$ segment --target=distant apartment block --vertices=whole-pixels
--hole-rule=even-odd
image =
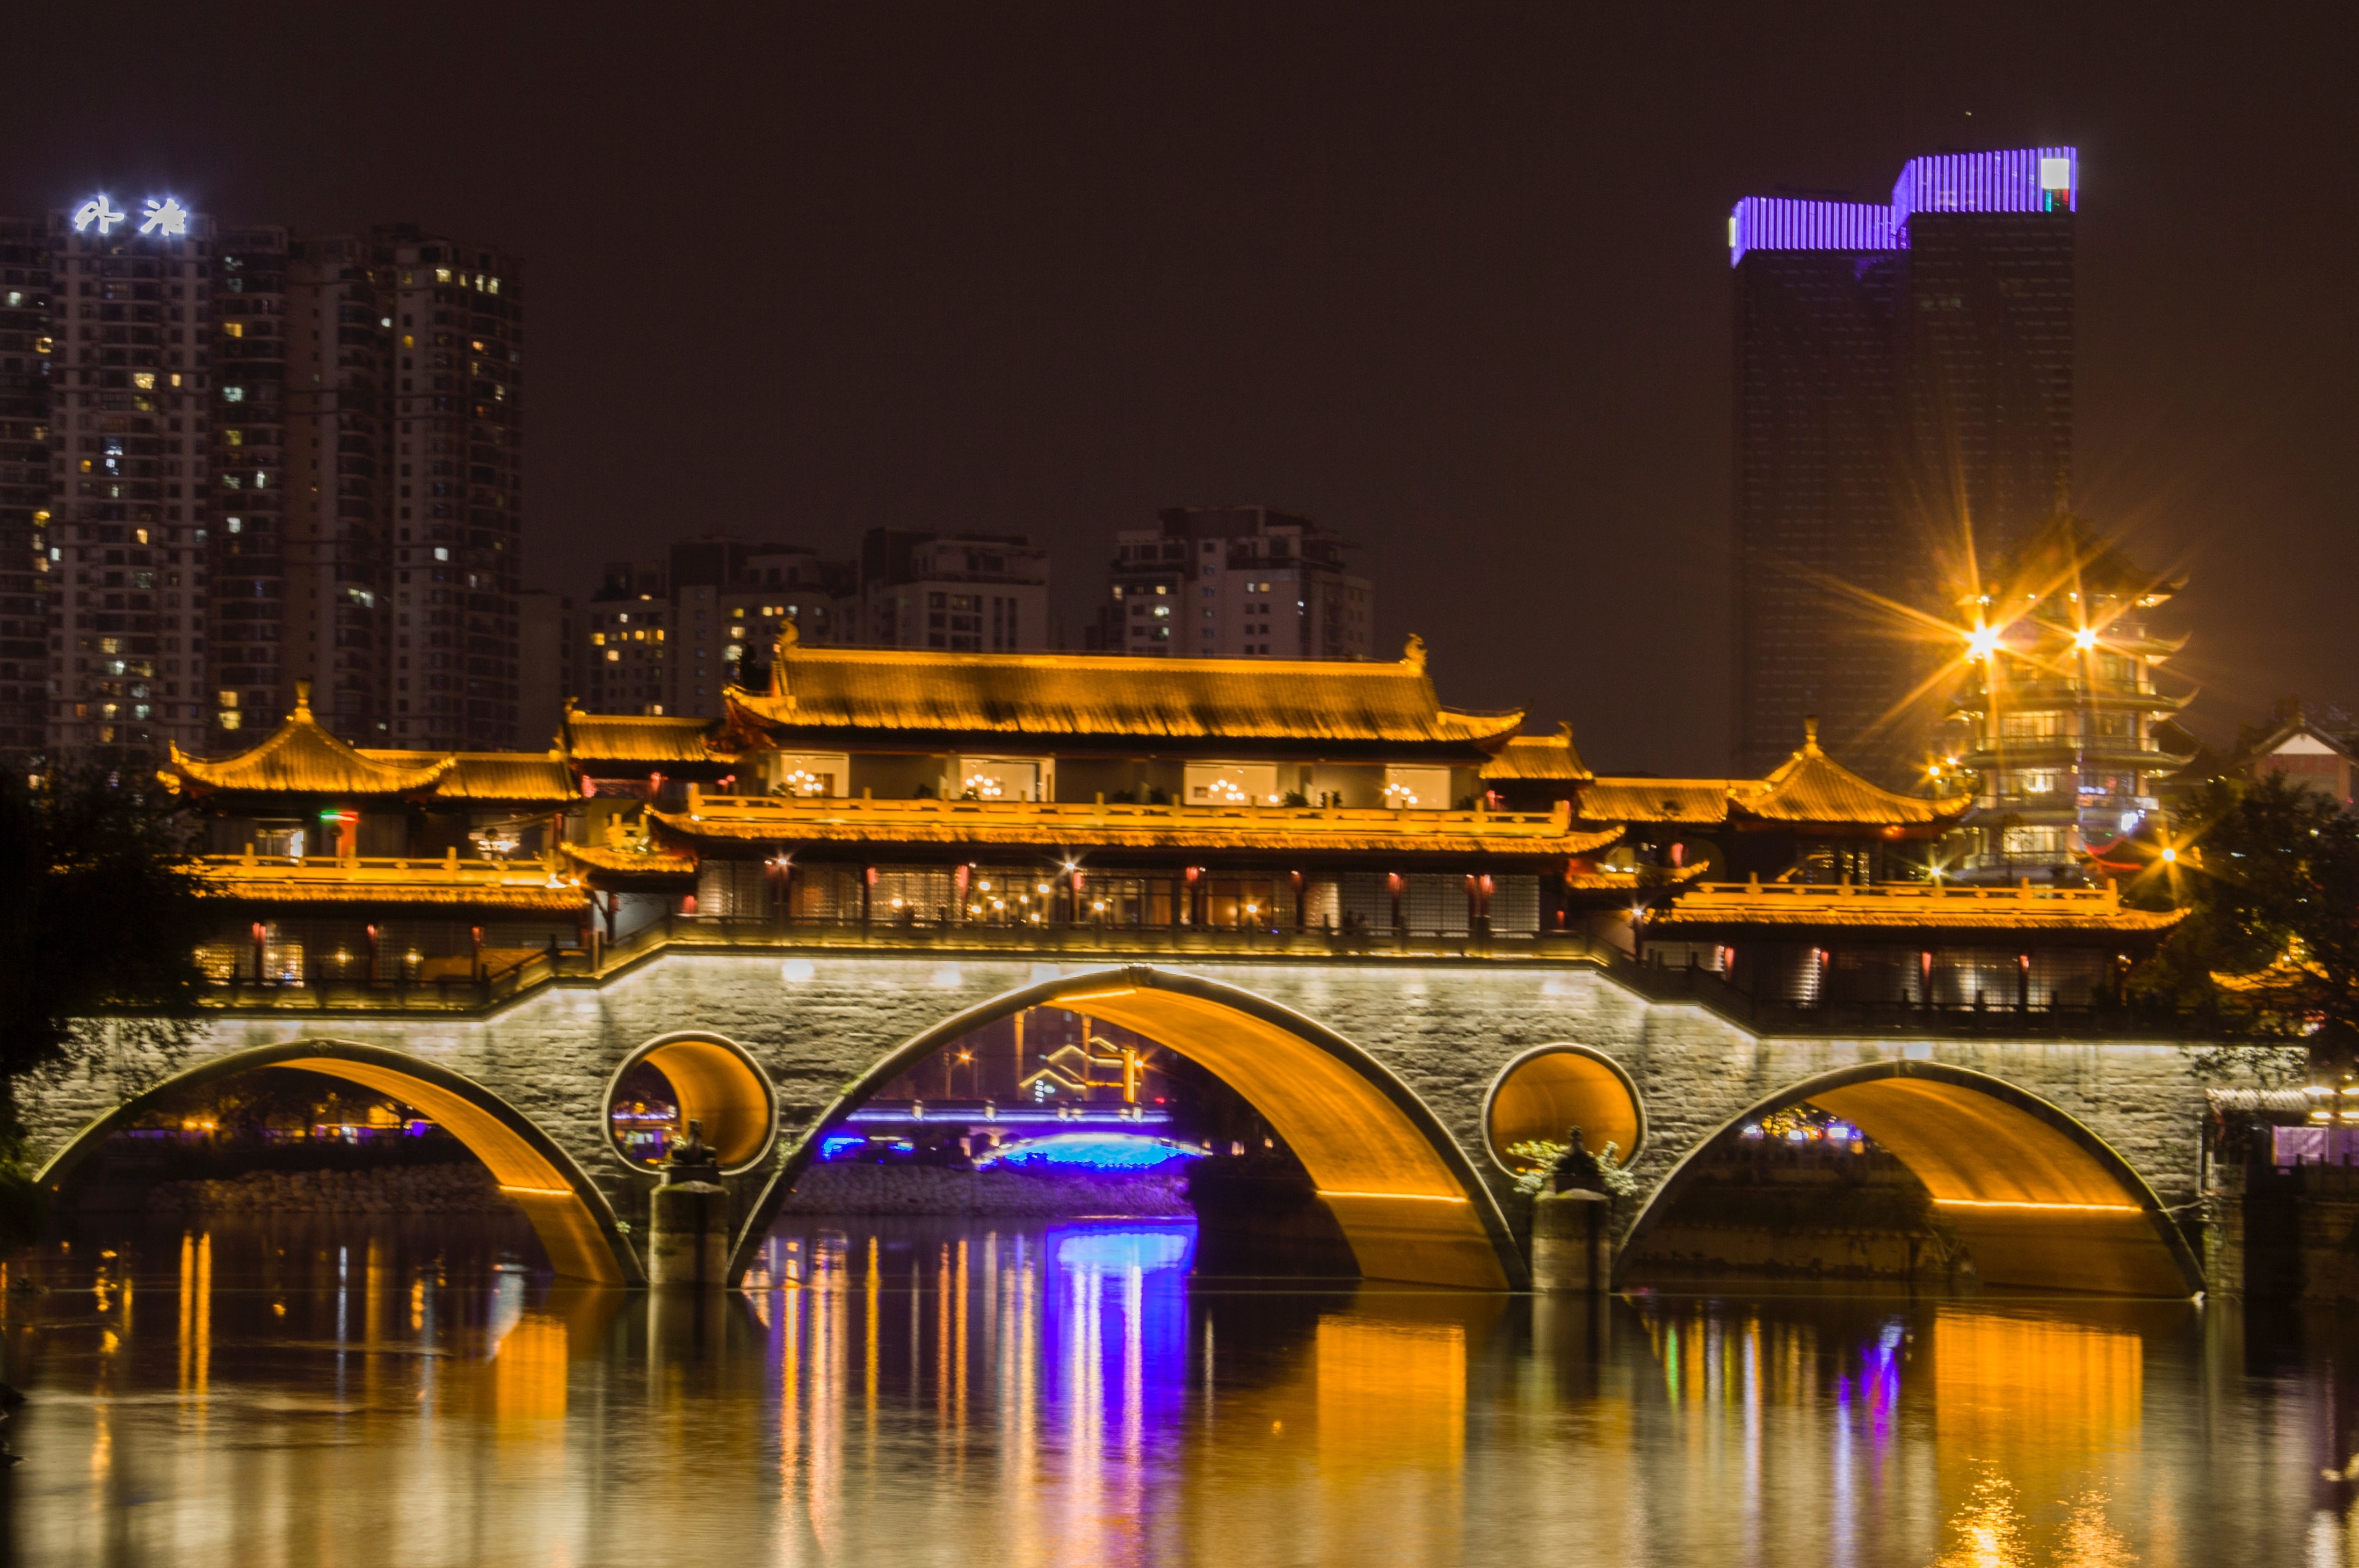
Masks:
[[[608,563],[601,588],[577,615],[578,697],[589,712],[656,715],[718,715],[723,688],[733,681],[756,688],[766,682],[773,649],[781,632],[791,623],[802,640],[817,645],[846,645],[858,640],[857,566],[799,545],[753,542],[714,534],[673,546],[662,561]]]
[[[869,646],[989,652],[1038,651],[1052,647],[1049,605],[1049,563],[1048,551],[1023,536],[973,533],[932,534],[872,528],[864,537],[859,572],[861,618],[858,641]]]
[[[1120,531],[1110,572],[1110,602],[1103,602],[1093,643],[1107,652],[1195,659],[1365,659],[1373,656],[1373,583],[1352,569],[1350,542],[1309,518],[1258,506],[1165,508],[1156,528]]]

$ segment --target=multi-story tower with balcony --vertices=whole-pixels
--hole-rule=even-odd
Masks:
[[[49,517],[34,519],[48,546],[49,752],[130,767],[146,766],[168,740],[199,746],[206,735],[206,612],[211,457],[209,366],[212,351],[213,244],[211,222],[169,195],[133,200],[99,192],[49,220],[50,321],[49,392]]]
[[[2190,760],[2164,746],[2157,733],[2190,698],[2157,690],[2155,670],[2186,640],[2157,635],[2149,618],[2181,585],[2142,570],[2080,519],[2061,514],[2033,538],[1962,606],[1970,630],[1968,686],[1960,709],[1972,738],[1959,763],[1977,782],[1976,807],[1964,824],[1965,853],[1955,870],[1968,880],[2062,879],[2141,826],[2158,810],[2157,781]]]

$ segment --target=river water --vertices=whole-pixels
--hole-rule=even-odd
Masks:
[[[4,1432],[26,1461],[0,1482],[13,1562],[292,1564],[916,1563],[2108,1564],[2340,1563],[2359,1561],[2348,1465],[2359,1417],[2359,1323],[2171,1303],[1732,1290],[1585,1302],[1368,1285],[1326,1289],[1190,1278],[1191,1227],[1173,1222],[793,1221],[773,1236],[759,1289],[698,1303],[555,1285],[520,1224],[281,1217],[154,1230],[16,1260],[0,1301],[6,1377],[31,1397]]]

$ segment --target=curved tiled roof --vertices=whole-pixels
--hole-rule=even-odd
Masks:
[[[1847,928],[1900,932],[1942,931],[2089,931],[2119,934],[2159,934],[2184,920],[2187,910],[2150,911],[2122,907],[2111,882],[2098,889],[1913,884],[1817,885],[1755,882],[1745,884],[1705,884],[1683,895],[1675,905],[1650,916],[1649,930],[1711,927]]]
[[[1953,821],[1972,806],[1971,797],[1931,800],[1899,795],[1877,787],[1828,757],[1817,743],[1815,720],[1810,722],[1803,747],[1766,779],[1756,790],[1734,794],[1734,808],[1745,815],[1765,821],[1802,823],[1835,823],[1924,827]]]
[[[1726,822],[1733,786],[1730,780],[1606,777],[1589,781],[1579,792],[1579,813],[1583,822],[1639,823],[1666,822],[1697,825],[1716,825]]]
[[[728,760],[726,754],[717,754],[707,742],[714,723],[706,718],[598,714],[582,712],[568,704],[561,737],[565,757],[572,762],[643,764],[658,769],[666,765],[705,764]]]
[[[316,722],[308,702],[308,683],[299,684],[297,706],[277,732],[244,754],[215,760],[191,757],[172,745],[166,772],[189,782],[216,790],[352,795],[391,795],[431,789],[453,766],[448,757],[423,757],[416,762],[397,763],[368,756],[332,735]]]
[[[1515,735],[1483,767],[1480,777],[1487,780],[1577,781],[1593,777],[1576,750],[1568,723],[1554,735]]]
[[[727,699],[735,713],[760,725],[803,729],[986,734],[1043,737],[1115,737],[1444,744],[1495,750],[1520,726],[1523,712],[1473,713],[1441,706],[1415,642],[1408,657],[1393,662],[1156,659],[1110,655],[947,653],[900,649],[817,648],[801,645],[789,635],[781,640],[768,693],[730,690]]]

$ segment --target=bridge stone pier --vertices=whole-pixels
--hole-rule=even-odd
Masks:
[[[291,987],[282,1005],[217,1012],[193,1051],[173,1063],[120,1051],[41,1081],[24,1097],[45,1181],[62,1186],[108,1132],[161,1084],[288,1062],[353,1077],[419,1105],[467,1140],[527,1206],[560,1271],[628,1284],[643,1278],[633,1221],[652,1179],[624,1163],[603,1123],[608,1085],[633,1056],[667,1039],[723,1043],[756,1067],[775,1105],[738,1108],[742,1269],[826,1118],[958,1033],[1025,1005],[1068,1005],[1112,1018],[1202,1062],[1239,1089],[1298,1149],[1370,1275],[1499,1289],[1525,1285],[1520,1236],[1527,1209],[1485,1133],[1503,1073],[1544,1046],[1573,1045],[1562,1090],[1590,1127],[1640,1127],[1636,1198],[1616,1205],[1623,1239],[1643,1235],[1697,1155],[1751,1117],[1804,1098],[1859,1125],[1908,1162],[1969,1238],[1987,1279],[2156,1295],[2201,1290],[2201,1268],[2170,1213],[2198,1200],[2204,1089],[2174,1040],[1756,1034],[1701,1003],[1655,998],[1593,958],[1359,954],[1320,957],[942,951],[671,943],[603,975],[557,976],[482,1012],[321,1007]]]

